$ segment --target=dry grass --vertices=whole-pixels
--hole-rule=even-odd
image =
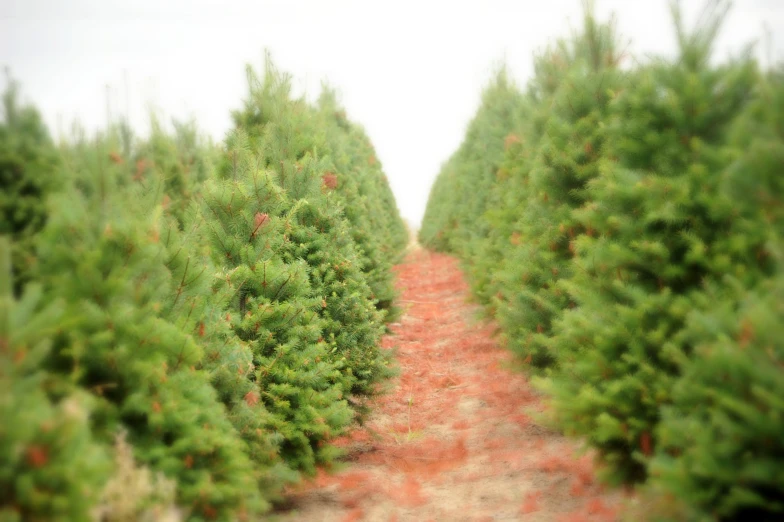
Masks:
[[[126,442],[124,433],[119,433],[115,443],[115,472],[104,488],[101,499],[93,517],[96,522],[180,522],[184,516],[175,506],[176,484],[162,475],[153,475],[148,468],[137,466],[134,460],[131,446]]]

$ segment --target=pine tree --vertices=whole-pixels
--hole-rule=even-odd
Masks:
[[[339,198],[360,260],[362,270],[370,287],[378,308],[387,312],[385,319],[390,322],[399,312],[393,306],[396,295],[391,268],[407,243],[407,233],[400,217],[390,188],[377,160],[373,149],[363,131],[347,120],[344,110],[338,106],[335,92],[325,88],[318,101],[318,110],[326,128],[327,146],[335,169],[328,174],[332,193]]]
[[[204,352],[198,367],[207,371],[218,398],[226,408],[228,418],[246,445],[246,451],[254,466],[254,473],[263,498],[270,501],[277,500],[284,485],[295,482],[299,476],[284,461],[279,452],[280,439],[270,427],[274,423],[269,412],[259,398],[259,389],[255,381],[253,353],[249,344],[236,335],[227,317],[231,317],[235,294],[228,285],[216,281],[217,269],[211,258],[209,228],[205,223],[200,202],[193,201],[183,216],[165,209],[166,217],[162,222],[161,241],[166,249],[166,265],[176,283],[162,309],[162,315],[184,332],[193,336]],[[158,179],[158,200],[167,200],[165,176],[153,169],[149,180]]]
[[[291,199],[269,173],[258,169],[261,159],[249,152],[247,139],[241,131],[235,131],[226,142],[231,166],[227,179],[210,183],[205,190],[204,212],[214,261],[219,268],[216,279],[234,294],[225,318],[240,341],[248,346],[252,354],[252,370],[248,375],[254,386],[246,397],[249,403],[262,402],[269,413],[265,428],[272,432],[284,460],[292,469],[313,472],[316,464],[330,462],[336,451],[325,443],[346,428],[354,418],[345,400],[349,380],[323,340],[324,320],[318,315],[323,299],[314,295],[310,281],[310,268],[304,260],[285,257],[297,214],[306,203]]]
[[[631,483],[649,479],[652,488],[686,504],[674,518],[693,520],[779,520],[782,510],[779,382],[781,355],[776,336],[781,319],[782,281],[781,196],[783,73],[775,70],[762,83],[748,53],[717,67],[709,56],[729,4],[719,0],[709,3],[694,32],[685,31],[676,2],[672,4],[680,53],[676,61],[658,59],[622,73],[616,70],[612,32],[589,21],[582,37],[560,42],[535,62],[535,75],[518,110],[522,116],[507,139],[505,154],[479,219],[454,194],[463,192],[468,174],[483,171],[475,166],[497,157],[497,138],[476,141],[477,161],[471,169],[465,142],[444,167],[432,189],[421,237],[429,247],[454,252],[466,261],[474,293],[500,321],[509,344],[536,366],[550,368],[538,382],[553,397],[555,422],[569,434],[582,436],[597,452],[610,481]],[[475,235],[467,242],[453,239]]]
[[[90,391],[96,402],[90,421],[94,437],[110,445],[119,429],[125,429],[140,463],[177,481],[177,500],[194,520],[217,518],[228,519],[255,512],[264,506],[256,488],[254,474],[243,445],[216,396],[206,372],[197,368],[203,353],[193,336],[184,332],[163,315],[163,307],[177,285],[166,265],[167,253],[161,241],[161,207],[158,194],[130,184],[128,163],[119,158],[112,140],[97,139],[95,143],[76,146],[67,163],[69,169],[64,176],[73,182],[52,200],[52,216],[39,237],[41,263],[38,275],[47,300],[61,300],[64,305],[64,319],[70,326],[58,332],[45,367],[56,377],[48,391],[55,400],[80,390]]]
[[[261,152],[257,157],[259,168],[268,168],[289,199],[301,207],[291,224],[289,239],[282,251],[287,261],[301,259],[307,261],[312,291],[322,304],[318,315],[326,320],[323,334],[336,361],[345,366],[345,391],[358,395],[373,395],[377,384],[389,375],[387,356],[378,349],[383,316],[373,310],[375,300],[364,269],[362,246],[354,242],[351,223],[346,220],[342,201],[345,195],[338,190],[340,180],[333,170],[335,163],[329,155],[336,152],[325,138],[327,128],[318,117],[318,113],[302,100],[290,100],[290,80],[278,72],[268,59],[263,83],[249,70],[250,96],[243,111],[234,113],[237,126],[247,132],[252,148]]]
[[[3,420],[0,426],[0,521],[89,521],[91,507],[97,500],[96,494],[111,469],[104,447],[93,438],[88,420],[93,402],[86,393],[77,389],[56,401],[46,392],[51,377],[42,364],[49,355],[52,341],[58,330],[68,326],[63,320],[63,307],[60,301],[44,303],[40,286],[28,285],[20,300],[15,300],[11,295],[10,247],[8,238],[0,236],[0,416]]]
[[[20,106],[18,84],[9,77],[7,86],[3,96],[3,119],[0,123],[0,235],[8,235],[12,241],[13,255],[14,291],[19,296],[25,283],[30,280],[30,273],[37,260],[33,239],[45,223],[47,214],[45,204],[46,195],[57,187],[55,172],[58,160],[58,155],[40,115],[33,106]]]
[[[483,93],[480,108],[468,128],[463,142],[460,147],[442,168],[432,188],[419,236],[423,245],[440,250],[454,252],[460,256],[470,265],[473,255],[474,239],[486,236],[487,228],[481,218],[487,209],[487,204],[504,152],[504,141],[515,128],[515,108],[520,102],[520,94],[513,82],[509,79],[506,69],[502,68]]]
[[[782,394],[781,366],[784,361],[784,350],[779,333],[784,315],[784,278],[780,274],[750,291],[737,281],[724,281],[704,294],[699,311],[689,318],[690,334],[701,340],[695,349],[695,361],[685,366],[682,377],[675,382],[672,392],[672,405],[664,409],[657,436],[661,446],[651,464],[651,479],[654,484],[679,499],[699,516],[712,520],[779,520],[784,512],[784,482],[781,433],[784,428]]]
[[[116,122],[94,141],[78,134],[74,142],[63,146],[61,161],[47,163],[50,142],[35,110],[17,108],[14,88],[6,97],[7,123],[0,131],[0,157],[10,187],[32,197],[0,200],[11,217],[28,216],[26,227],[9,231],[33,245],[23,256],[36,281],[18,302],[2,293],[0,361],[1,414],[14,422],[10,428],[0,427],[0,517],[4,520],[85,520],[89,517],[145,517],[158,501],[194,520],[238,520],[262,513],[280,496],[283,486],[332,462],[340,452],[328,443],[367,411],[364,399],[377,393],[383,380],[391,375],[389,355],[378,347],[394,298],[390,265],[406,243],[405,229],[366,134],[325,105],[318,109],[290,97],[289,81],[269,65],[263,84],[249,71],[252,91],[245,110],[235,113],[239,130],[228,138],[220,160],[211,144],[201,139],[194,125],[175,124],[174,137],[154,118],[151,138],[139,141],[125,122]],[[118,481],[132,471],[135,478],[161,473],[176,492],[176,508],[167,494],[151,494],[147,484],[125,503],[117,500]],[[127,433],[123,462],[113,468],[107,455],[121,433]],[[44,166],[52,167],[51,179],[61,179],[44,212],[44,201],[51,189]]]
[[[485,206],[485,211],[479,218],[482,232],[474,235],[470,244],[471,261],[466,267],[472,292],[480,303],[485,304],[485,311],[488,317],[495,317],[502,286],[499,275],[501,265],[510,248],[519,238],[514,229],[519,213],[519,207],[524,204],[531,158],[536,150],[534,143],[539,135],[531,131],[531,120],[534,110],[529,96],[521,94],[518,101],[512,108],[512,130],[503,140],[504,153]]]
[[[732,222],[731,201],[720,192],[721,172],[726,164],[723,149],[728,128],[746,104],[756,77],[753,62],[743,59],[718,68],[709,64],[710,50],[726,10],[718,5],[704,17],[702,23],[692,34],[685,31],[675,8],[681,56],[676,63],[658,61],[637,71],[613,103],[612,127],[607,136],[610,157],[600,168],[600,175],[589,184],[589,203],[574,214],[587,232],[575,240],[576,259],[572,278],[563,284],[579,307],[564,314],[550,343],[560,353],[563,369],[548,387],[555,396],[558,418],[567,432],[587,437],[609,469],[612,480],[631,482],[645,479],[649,459],[658,446],[655,436],[662,406],[672,403],[672,388],[694,347],[685,336],[685,321],[707,281],[734,269],[722,252],[714,252],[714,245],[723,242]]]
[[[551,52],[552,60],[562,68],[559,85],[550,100],[549,115],[528,174],[524,194],[517,209],[519,217],[499,268],[500,292],[497,316],[512,350],[536,368],[554,366],[558,356],[550,341],[553,323],[569,306],[573,306],[560,283],[572,274],[573,240],[587,230],[573,217],[574,210],[586,204],[588,199],[587,186],[598,174],[599,161],[605,148],[607,111],[612,93],[621,82],[618,67],[620,56],[613,24],[598,24],[590,10],[585,13],[582,33],[559,45],[560,52]]]
[[[143,184],[148,181],[151,183],[162,182],[167,204],[167,212],[175,217],[183,227],[186,211],[203,184],[209,177],[214,169],[213,161],[215,156],[212,145],[201,137],[194,122],[187,123],[173,122],[175,133],[171,135],[167,133],[159,119],[153,115],[151,119],[151,134],[147,140],[133,146],[133,180]]]
[[[782,235],[784,190],[781,180],[781,167],[784,163],[784,71],[776,70],[761,83],[757,97],[733,128],[729,148],[734,158],[723,176],[723,186],[733,203],[734,217],[732,231],[716,249],[735,261],[735,268],[701,295],[688,321],[688,338],[696,347],[694,356],[673,389],[673,404],[664,410],[658,434],[662,444],[652,464],[652,474],[657,485],[676,496],[700,514],[719,520],[778,520],[784,513],[784,450],[780,435],[784,429],[784,391],[781,375],[784,353],[780,332],[784,314],[784,239]]]
[[[481,132],[469,131],[462,146],[443,167],[432,188],[419,238],[422,243],[438,250],[453,251],[466,258],[465,266],[474,296],[487,306],[491,317],[504,302],[500,291],[506,283],[501,280],[500,267],[510,248],[519,247],[520,237],[518,219],[528,200],[528,185],[531,162],[537,154],[539,141],[544,136],[553,96],[565,78],[565,69],[570,52],[564,40],[534,59],[534,75],[523,94],[513,89],[488,87],[483,98],[483,104],[470,126],[485,129]],[[475,190],[476,176],[484,167],[476,167],[478,161],[489,161],[491,175],[479,185],[490,184],[485,190]],[[461,252],[449,244],[456,228],[466,228],[461,234],[470,236]],[[479,215],[475,215],[464,208],[464,201],[477,199],[481,199]],[[502,99],[506,100],[501,110],[490,117],[490,104],[501,104]],[[457,198],[455,190],[459,183],[468,191]],[[467,163],[472,156],[474,164]]]

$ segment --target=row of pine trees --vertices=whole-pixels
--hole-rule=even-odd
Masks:
[[[407,233],[372,146],[362,128],[350,122],[328,88],[314,105],[292,96],[290,79],[268,61],[261,75],[248,67],[248,97],[233,115],[234,126],[222,144],[203,139],[193,124],[175,124],[172,134],[155,118],[149,137],[138,138],[121,121],[95,136],[78,133],[62,144],[54,144],[36,109],[20,103],[18,87],[11,81],[3,99],[4,112],[0,130],[0,489],[0,521],[244,520],[269,510],[285,486],[333,461],[339,452],[328,442],[362,418],[370,398],[394,371],[388,352],[378,348],[385,325],[396,313],[391,265],[407,244]]]
[[[677,57],[630,60],[612,22],[599,23],[588,8],[581,28],[536,56],[534,78],[520,91],[502,70],[483,94],[481,105],[456,153],[445,163],[433,186],[419,238],[424,245],[461,256],[476,298],[500,326],[501,337],[552,399],[554,423],[566,433],[581,437],[595,450],[607,480],[617,484],[644,484],[660,508],[646,514],[666,520],[780,520],[784,513],[784,194],[784,69],[763,70],[748,50],[719,65],[710,53],[728,10],[726,1],[711,2],[694,28],[686,28],[676,4],[672,8],[678,51]]]

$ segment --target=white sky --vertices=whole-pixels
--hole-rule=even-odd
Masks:
[[[162,109],[164,116],[195,117],[201,129],[220,141],[230,126],[229,110],[239,107],[246,91],[244,64],[262,67],[264,49],[269,49],[278,67],[293,74],[296,88],[314,99],[324,78],[338,88],[350,117],[364,126],[372,139],[392,185],[403,216],[416,225],[422,218],[430,186],[443,161],[459,146],[467,123],[477,108],[481,91],[498,61],[504,60],[521,85],[531,74],[533,53],[581,22],[581,0],[377,1],[327,0],[250,1],[166,0],[0,0],[0,64],[9,66],[14,77],[22,82],[24,98],[37,104],[56,136],[76,118],[88,129],[103,127],[107,118],[107,90],[112,113],[126,115],[137,130],[146,132],[150,105]],[[634,53],[674,53],[674,37],[666,0],[595,0],[601,19],[615,11],[621,34],[631,40]],[[784,32],[784,0],[736,0],[719,40],[718,56],[724,56],[752,40],[762,41],[766,25],[773,36],[772,44],[758,46],[759,55],[783,60]],[[687,16],[693,19],[704,0],[682,0]]]

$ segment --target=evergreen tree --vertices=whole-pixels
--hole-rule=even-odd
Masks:
[[[318,102],[318,110],[325,123],[328,149],[334,165],[334,172],[330,172],[329,180],[334,194],[340,199],[361,263],[361,267],[379,309],[387,311],[386,321],[392,319],[398,312],[393,306],[396,295],[391,267],[407,243],[407,233],[398,212],[390,187],[377,162],[373,149],[362,130],[347,120],[344,111],[338,106],[335,91],[324,88]]]
[[[42,367],[51,347],[51,342],[58,330],[68,326],[63,320],[62,301],[51,301],[44,306],[40,286],[28,285],[21,299],[15,300],[11,295],[10,246],[7,237],[0,236],[0,419],[0,521],[89,521],[91,508],[97,500],[97,494],[110,469],[105,449],[93,439],[88,420],[92,402],[86,393],[78,389],[55,401],[46,392],[51,375]]]
[[[710,63],[711,50],[728,5],[724,0],[709,3],[695,31],[685,31],[676,3],[672,3],[680,52],[677,61],[657,60],[622,73],[616,69],[618,54],[609,26],[596,25],[588,14],[582,35],[554,46],[535,61],[535,72],[505,145],[504,155],[488,196],[464,193],[482,167],[498,157],[498,135],[477,139],[471,155],[465,142],[444,167],[432,190],[420,238],[429,247],[456,253],[466,262],[474,294],[500,322],[506,339],[517,352],[550,376],[537,382],[553,396],[555,422],[567,432],[587,438],[613,482],[651,481],[653,487],[687,504],[676,517],[697,520],[778,520],[782,511],[780,421],[782,405],[777,394],[781,360],[775,336],[781,319],[782,185],[782,72],[776,71],[760,83],[754,62],[745,55],[719,67]],[[481,200],[484,211],[477,220],[473,203]]]
[[[675,382],[672,392],[672,405],[664,409],[657,435],[661,446],[651,464],[652,483],[680,500],[694,512],[695,519],[730,521],[739,520],[780,520],[784,511],[784,467],[781,434],[784,429],[784,411],[781,366],[784,361],[784,349],[779,335],[784,314],[784,279],[780,274],[750,290],[731,278],[702,295],[699,310],[689,317],[690,334],[701,341],[695,350],[695,360],[684,367],[683,375]]]
[[[549,115],[528,174],[526,184],[517,210],[519,215],[503,259],[498,268],[501,294],[497,303],[497,316],[513,351],[535,367],[542,368],[554,365],[558,356],[550,341],[553,320],[559,317],[567,307],[574,306],[559,282],[569,278],[572,272],[573,240],[586,229],[573,216],[574,210],[586,204],[588,199],[587,186],[598,174],[598,166],[606,141],[606,120],[610,98],[620,81],[618,44],[613,25],[597,23],[591,11],[586,11],[582,33],[558,46],[560,52],[551,52],[552,60],[562,68],[560,81],[550,100]]]
[[[500,267],[511,246],[519,242],[519,234],[515,232],[515,226],[520,210],[526,199],[530,161],[536,150],[533,144],[539,135],[531,131],[534,108],[528,95],[522,96],[512,109],[513,129],[504,139],[504,154],[488,197],[485,212],[479,217],[482,232],[474,235],[470,243],[471,262],[465,266],[472,292],[480,303],[484,305],[488,317],[495,317],[502,287],[500,279]]]
[[[305,261],[286,256],[297,214],[307,203],[291,199],[269,172],[259,170],[260,159],[248,152],[247,138],[236,130],[226,142],[232,165],[227,179],[211,183],[205,191],[205,215],[214,260],[219,269],[216,282],[224,283],[233,296],[225,318],[240,341],[251,349],[253,370],[247,374],[254,385],[245,399],[250,403],[262,402],[268,413],[265,428],[271,432],[286,463],[295,470],[314,471],[316,463],[328,463],[335,455],[335,450],[325,443],[348,426],[353,417],[344,397],[349,387],[349,377],[341,372],[346,365],[335,358],[322,334],[325,323],[319,314],[324,298],[315,295],[310,282],[311,269]]]
[[[372,395],[378,383],[389,374],[387,357],[378,347],[383,317],[373,310],[374,300],[363,269],[362,248],[354,243],[351,224],[346,220],[338,186],[340,182],[334,171],[335,161],[328,155],[333,152],[325,138],[326,130],[317,113],[302,100],[290,100],[290,80],[278,72],[268,59],[263,82],[249,69],[250,96],[243,111],[234,113],[237,126],[247,130],[251,147],[259,152],[257,158],[258,168],[268,168],[291,203],[301,206],[291,225],[291,232],[282,252],[287,260],[301,259],[307,261],[312,292],[322,304],[318,311],[321,318],[326,320],[324,336],[336,361],[346,360],[344,390],[359,395]]]
[[[142,184],[146,182],[155,183],[162,182],[168,213],[174,216],[183,228],[186,211],[203,183],[207,180],[214,170],[214,159],[213,146],[201,137],[194,122],[187,123],[173,122],[175,133],[171,135],[167,133],[158,118],[153,115],[151,119],[151,133],[148,139],[135,145],[132,154],[134,160],[133,171],[133,179]]]
[[[74,181],[53,200],[51,219],[40,235],[38,246],[42,260],[39,275],[47,300],[62,300],[67,328],[58,332],[45,367],[58,379],[54,379],[48,393],[56,400],[80,390],[90,391],[96,402],[90,422],[94,437],[109,445],[120,428],[125,428],[140,463],[177,481],[177,501],[195,520],[215,518],[229,519],[264,508],[245,449],[210,384],[207,372],[197,369],[203,353],[194,336],[181,331],[162,310],[177,285],[166,265],[166,250],[161,241],[161,206],[157,193],[130,185],[128,163],[116,159],[116,149],[111,140],[98,140],[93,145],[81,144],[67,162],[69,169],[65,177]]]
[[[390,265],[406,243],[405,230],[369,139],[328,101],[318,108],[290,98],[288,81],[269,65],[263,84],[249,71],[251,94],[245,110],[235,113],[239,130],[228,137],[220,170],[215,173],[216,149],[201,139],[193,124],[176,124],[173,137],[154,119],[150,139],[138,140],[125,122],[118,122],[93,141],[81,134],[56,157],[36,111],[18,108],[13,87],[6,96],[7,123],[0,130],[0,157],[8,187],[21,197],[0,200],[7,215],[30,221],[8,231],[25,241],[36,235],[20,262],[31,266],[36,281],[18,302],[2,293],[0,344],[0,413],[14,425],[0,428],[0,519],[5,520],[84,520],[92,516],[123,518],[146,513],[160,499],[171,510],[170,497],[132,490],[140,496],[116,506],[118,483],[131,466],[136,476],[162,472],[176,489],[176,505],[190,520],[241,520],[266,511],[285,485],[333,460],[340,452],[328,443],[366,411],[365,397],[375,394],[390,372],[389,357],[378,345],[394,296]],[[125,462],[112,471],[108,448],[126,431]],[[50,189],[47,166],[62,180],[46,208],[43,201]],[[100,485],[110,481],[102,496]]]
[[[45,196],[57,186],[55,174],[58,160],[58,155],[40,115],[34,107],[20,105],[18,84],[9,77],[7,86],[3,96],[3,118],[0,124],[0,235],[8,235],[12,242],[12,257],[15,293],[19,296],[25,282],[30,281],[31,271],[37,260],[33,239],[46,222]]]
[[[195,338],[204,352],[198,367],[207,371],[218,398],[226,407],[228,418],[246,444],[246,451],[253,463],[257,483],[263,497],[268,500],[278,500],[283,485],[296,481],[297,475],[283,459],[279,451],[280,436],[275,434],[270,413],[259,399],[259,390],[256,382],[253,353],[249,344],[236,335],[227,317],[231,317],[235,294],[230,287],[216,280],[217,269],[211,258],[209,228],[204,222],[200,204],[194,203],[189,207],[183,220],[169,213],[162,223],[161,241],[166,248],[166,265],[177,283],[169,294],[161,314],[182,330]],[[164,191],[166,186],[163,174],[150,174],[158,179],[159,193],[158,199],[165,199]]]
[[[781,370],[784,359],[784,346],[779,335],[784,317],[783,213],[784,189],[780,176],[784,158],[784,73],[780,68],[762,82],[757,97],[733,128],[730,148],[734,158],[724,176],[723,186],[733,203],[735,221],[725,243],[717,247],[735,260],[737,268],[703,293],[688,321],[689,339],[697,346],[695,354],[673,389],[673,404],[664,410],[659,433],[661,447],[652,464],[652,473],[658,485],[675,495],[705,518],[724,520],[778,520],[784,515],[784,450],[780,435],[784,430],[784,393]]]
[[[304,260],[308,263],[311,284],[318,297],[322,297],[319,313],[324,322],[322,334],[331,352],[345,364],[347,391],[356,396],[370,396],[375,394],[377,385],[390,375],[388,357],[378,349],[382,332],[382,315],[375,308],[370,289],[362,275],[360,258],[356,254],[349,228],[342,215],[342,207],[336,197],[324,196],[322,204],[310,203],[319,201],[319,194],[311,191],[312,198],[308,198],[295,217],[295,224],[292,228],[289,241],[283,250],[284,257],[287,261]],[[287,183],[303,185],[302,177],[292,176]],[[303,164],[303,177],[308,175]],[[312,184],[313,189],[317,190],[318,184]]]
[[[460,147],[442,168],[432,188],[419,236],[420,241],[426,246],[458,254],[469,263],[472,259],[472,241],[487,234],[487,228],[481,218],[487,209],[488,199],[504,154],[504,140],[515,128],[515,108],[520,102],[520,93],[508,76],[506,69],[502,68],[488,87],[484,90],[479,110],[469,125],[463,142]]]
[[[589,202],[574,214],[586,232],[574,241],[576,257],[573,275],[563,286],[580,307],[564,314],[550,343],[561,357],[562,370],[548,387],[554,394],[558,418],[567,432],[587,437],[609,469],[613,480],[632,482],[646,478],[647,465],[658,444],[655,435],[662,406],[672,403],[672,387],[695,348],[685,332],[685,319],[697,302],[705,282],[743,268],[714,246],[724,243],[733,223],[731,200],[721,192],[721,173],[726,163],[723,147],[729,127],[747,103],[756,77],[753,63],[745,59],[719,67],[709,65],[710,51],[725,12],[719,4],[703,18],[703,23],[692,33],[686,32],[674,8],[681,55],[676,63],[658,61],[638,71],[613,103],[612,125],[607,138],[611,157],[600,168],[601,174],[589,184]]]
[[[521,233],[521,216],[524,212],[532,195],[529,185],[531,172],[538,157],[541,143],[547,136],[547,123],[550,118],[556,92],[565,90],[562,86],[570,73],[574,76],[574,69],[567,66],[576,61],[579,56],[586,54],[585,49],[572,50],[580,36],[576,36],[570,40],[561,40],[534,58],[534,76],[529,82],[526,89],[509,108],[512,112],[510,133],[503,138],[504,155],[484,206],[486,210],[479,218],[479,223],[473,227],[481,231],[473,235],[469,249],[471,260],[466,266],[472,291],[479,301],[486,305],[488,314],[495,318],[499,309],[510,306],[506,301],[514,293],[502,292],[508,284],[517,289],[522,282],[516,280],[510,282],[504,266],[508,257],[518,250],[525,249]],[[590,3],[586,12],[587,22],[594,23],[591,17]],[[590,60],[580,60],[585,64],[590,64]]]

